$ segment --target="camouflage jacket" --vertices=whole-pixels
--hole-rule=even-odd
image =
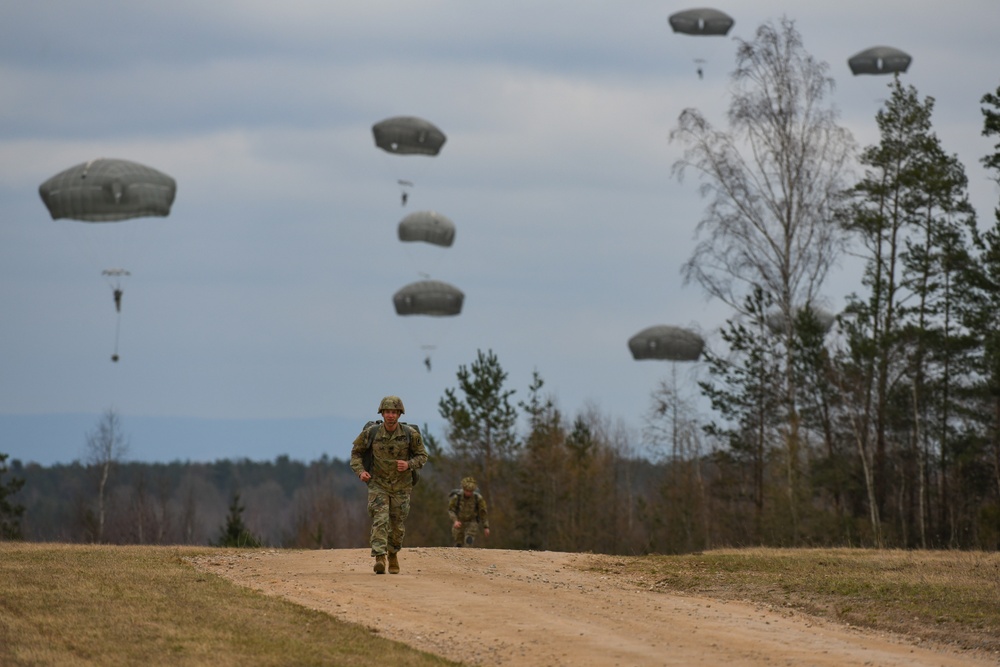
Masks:
[[[418,470],[427,462],[428,456],[418,428],[410,427],[409,443],[403,427],[399,426],[392,432],[386,430],[382,423],[372,427],[378,429],[372,445],[373,455],[372,479],[368,482],[388,491],[400,491],[412,489],[412,476],[410,470],[399,472],[396,465],[396,460],[407,460],[411,470]],[[350,465],[355,474],[360,474],[364,469],[362,457],[368,446],[368,432],[363,430],[353,442]]]
[[[449,502],[449,516],[453,522],[457,520],[462,522],[477,521],[484,529],[489,527],[486,501],[478,491],[474,491],[472,497],[466,498],[461,490],[452,493]]]

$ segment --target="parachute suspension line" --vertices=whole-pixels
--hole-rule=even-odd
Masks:
[[[129,271],[124,269],[107,269],[101,272],[112,289],[116,312],[115,342],[114,349],[111,360],[116,363],[119,359],[118,349],[120,334],[121,310],[123,291],[121,284],[122,277],[131,275]]]
[[[120,329],[121,315],[120,311],[116,313],[116,322],[115,335],[114,350],[111,359],[114,362],[118,362],[119,358],[118,349],[119,345]]]
[[[129,271],[124,269],[107,269],[101,272],[112,290],[117,313],[121,311],[121,306],[123,291],[121,284],[121,277],[131,275]]]

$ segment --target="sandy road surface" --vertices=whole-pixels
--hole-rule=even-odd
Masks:
[[[641,588],[605,568],[589,569],[615,561],[613,557],[565,553],[443,548],[412,548],[400,552],[401,574],[373,575],[369,549],[249,552],[191,559],[195,566],[243,585],[330,614],[341,620],[376,628],[380,635],[471,665],[606,666],[633,667],[659,665],[734,667],[747,665],[949,667],[998,664],[983,657],[908,644],[897,638],[874,634],[801,615],[744,604],[655,592]]]

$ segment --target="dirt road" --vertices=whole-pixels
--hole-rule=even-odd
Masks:
[[[834,667],[856,666],[943,667],[998,664],[982,657],[905,643],[902,639],[849,628],[802,615],[757,606],[649,591],[614,573],[614,557],[567,553],[441,548],[413,548],[400,553],[401,574],[374,575],[368,549],[308,551],[259,551],[194,559],[195,566],[243,585],[332,615],[341,620],[376,628],[380,635],[471,665],[604,666],[628,667],[674,665],[697,667],[779,665]]]

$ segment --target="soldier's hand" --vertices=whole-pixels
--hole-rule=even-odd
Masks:
[[[457,529],[461,528],[463,522],[456,520],[453,525],[454,528]]]
[[[400,473],[409,469],[409,465],[408,461],[404,460],[397,460],[397,469]]]
[[[488,538],[490,534],[490,530],[487,528],[485,529],[484,530],[484,537]]]
[[[364,470],[359,473],[359,477],[363,482],[367,483],[371,478],[371,476],[369,472]]]

